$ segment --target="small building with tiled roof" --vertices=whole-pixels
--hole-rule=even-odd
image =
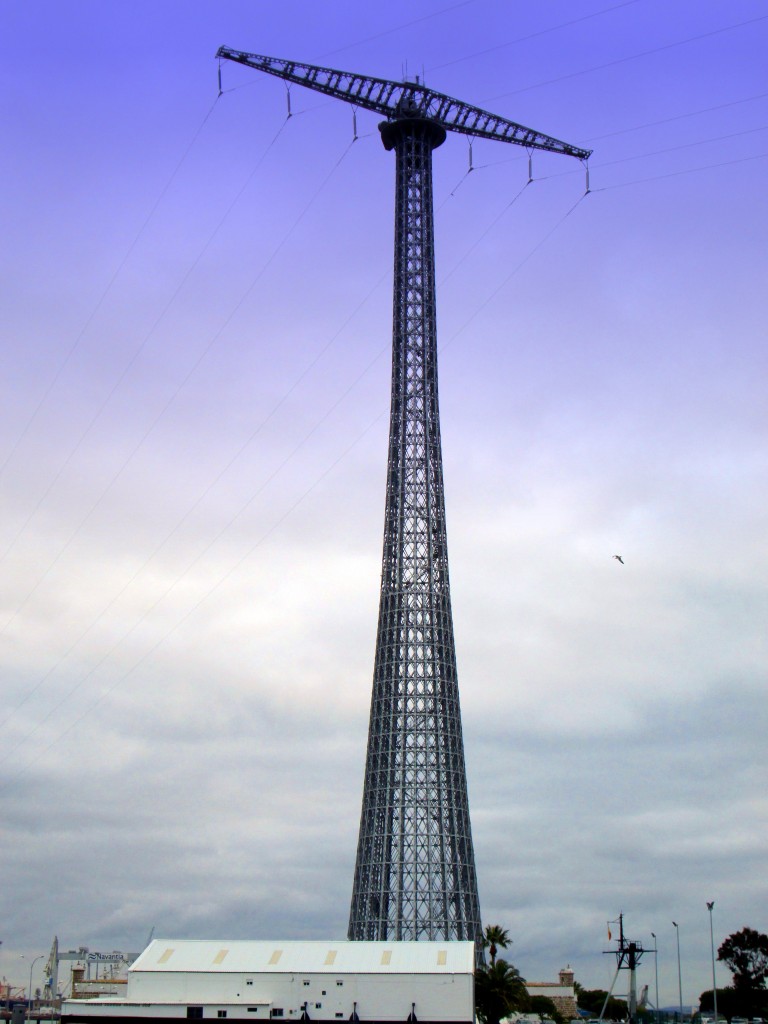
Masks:
[[[526,981],[525,986],[529,996],[542,996],[551,999],[559,1013],[567,1020],[572,1020],[579,1017],[574,987],[574,972],[569,966],[559,972],[559,980],[555,982]]]

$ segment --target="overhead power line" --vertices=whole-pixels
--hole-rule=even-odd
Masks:
[[[89,702],[81,714],[46,745],[37,750],[35,756],[12,772],[5,784],[0,787],[0,793],[29,772],[39,761],[80,724],[112,693],[152,657],[173,634],[187,622],[266,541],[387,414],[383,409],[367,425],[266,530],[230,566],[209,589],[126,670]],[[390,346],[386,345],[380,349],[297,443],[291,451],[210,541],[127,631],[109,649],[90,670],[75,683],[60,700],[51,705],[45,715],[13,747],[9,747],[0,761],[6,761],[58,713],[149,617],[255,501],[371,370],[389,352]],[[582,195],[558,220],[501,281],[466,320],[440,347],[441,352],[456,341],[482,311],[546,243],[576,209],[586,196]],[[5,725],[33,693],[27,696],[0,725]],[[506,212],[519,197],[519,193],[501,212]],[[50,672],[36,685],[35,690],[50,676]]]
[[[169,409],[183,388],[193,375],[249,296],[278,253],[304,217],[353,145],[354,139],[347,146],[306,205],[262,266],[238,302],[202,351],[132,450],[108,482],[52,561],[3,626],[0,633],[4,632],[27,603],[90,518]],[[66,466],[79,446],[95,424],[109,399],[124,378],[133,363],[197,264],[217,233],[258,167],[258,164],[241,190],[235,198],[194,263],[185,276],[137,352],[93,418],[65,462]],[[262,160],[282,132],[282,126],[262,155]],[[50,491],[63,470],[63,466],[46,493]]]
[[[212,113],[218,100],[218,96],[211,105],[157,196],[98,299],[80,330],[24,425],[0,466],[0,478],[33,424],[80,345],[95,317],[103,305],[110,292],[180,171]]]
[[[313,359],[311,363],[300,375],[288,391],[280,400],[264,421],[260,425],[229,461],[212,482],[208,484],[204,491],[182,518],[164,539],[155,549],[141,567],[115,597],[111,601],[106,610],[125,592],[133,581],[149,563],[185,520],[191,512],[200,502],[222,476],[244,449],[260,431],[266,423],[283,403],[290,393],[306,375],[309,371],[319,360],[325,352],[329,349],[332,342],[349,322],[356,311],[360,309],[367,299],[381,282],[386,275],[382,275],[378,280],[366,297],[347,318],[341,328],[336,332],[331,341],[326,344],[317,356]],[[741,159],[709,164],[665,174],[646,177],[629,182],[605,186],[592,190],[597,192],[649,182],[671,177],[675,177],[708,169],[721,167],[746,162],[750,160],[764,158],[767,154],[758,154],[757,156]],[[511,274],[506,277],[490,296],[487,297],[482,304],[462,327],[460,331],[465,330],[468,325],[480,311],[480,309],[489,303],[497,292],[501,290],[504,286],[521,268],[545,242],[550,235],[546,235],[530,252]],[[499,215],[497,215],[489,226],[482,233],[479,239],[472,243],[464,254],[459,260],[456,266],[451,269],[446,276],[440,283],[442,285],[447,279],[477,246],[482,239],[495,224],[500,220],[502,215],[508,210],[519,197],[525,187],[514,197],[512,201],[506,204]],[[13,710],[9,716],[4,720],[6,722],[20,709],[33,694],[50,676],[55,669],[71,652],[76,647],[79,642],[79,640],[69,648],[65,654],[53,667],[33,688]],[[386,349],[382,349],[355,380],[334,405],[335,409],[338,405],[386,351]],[[79,639],[82,639],[99,620],[101,614],[84,632]],[[570,215],[578,204],[578,201],[563,217],[556,227]],[[446,347],[455,340],[455,335],[441,347]],[[278,469],[282,469],[292,456],[293,452],[281,465]],[[551,177],[556,177],[560,175],[549,175],[537,181],[544,181]],[[311,430],[304,440],[314,432],[317,426],[317,424]],[[480,170],[489,165],[481,165],[475,170]],[[294,451],[298,450],[304,442],[302,441],[300,445]],[[553,228],[549,234],[556,230]],[[239,512],[235,519],[242,513]],[[577,172],[565,172],[568,173],[579,173]],[[328,414],[323,417],[324,421]],[[233,518],[229,525],[235,520]],[[737,102],[747,102],[745,101],[734,101]],[[634,129],[626,129],[629,131]]]
[[[481,57],[500,50],[547,35],[560,30],[633,5],[641,0],[624,0],[622,2],[585,15],[562,22],[550,27],[536,31],[520,37],[472,53],[440,64],[431,66],[428,71],[438,70]]]
[[[591,137],[581,141],[589,143],[595,142],[666,124],[747,103],[768,97],[768,92],[764,92],[746,98],[730,101],[648,122],[638,125],[605,133]]]
[[[768,18],[767,14],[729,25],[704,33],[687,37],[681,40],[666,44],[587,68],[583,69],[489,97],[486,101],[492,101],[521,94],[525,92],[572,79],[584,75],[600,71],[651,55],[666,51],[764,21]]]

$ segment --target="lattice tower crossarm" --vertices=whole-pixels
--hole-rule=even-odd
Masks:
[[[348,933],[352,940],[475,940],[478,960],[482,959],[482,931],[469,813],[450,596],[438,398],[432,175],[432,151],[453,131],[586,159],[590,153],[414,83],[398,83],[221,47],[218,55],[385,115],[380,131],[385,148],[396,153],[396,178],[392,388],[383,553],[377,640],[361,819]]]
[[[416,117],[430,119],[450,131],[575,157],[586,160],[591,152],[428,88],[418,83],[394,81],[237,50],[222,45],[217,52],[216,57],[235,62],[325,94],[392,119]]]

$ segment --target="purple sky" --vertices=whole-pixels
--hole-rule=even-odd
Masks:
[[[148,935],[314,938],[345,935],[359,813],[376,623],[388,409],[394,159],[381,148],[375,115],[359,112],[354,145],[350,107],[295,87],[288,122],[284,83],[229,63],[218,101],[214,54],[219,44],[386,77],[425,74],[427,85],[593,151],[589,196],[579,162],[537,153],[527,188],[527,155],[516,147],[474,142],[452,135],[435,156],[441,406],[454,614],[482,918],[510,929],[511,958],[529,980],[549,980],[568,962],[587,988],[610,983],[605,922],[624,910],[631,938],[658,936],[661,1004],[677,1002],[674,918],[680,925],[684,1002],[711,985],[707,900],[715,899],[715,941],[746,925],[768,931],[765,870],[766,388],[766,170],[768,163],[767,11],[759,0],[499,3],[271,4],[237,2],[27,3],[3,8],[3,401],[0,405],[0,642],[4,677],[0,796],[3,833],[0,974],[26,985],[30,963],[58,935],[63,945],[138,951]]]

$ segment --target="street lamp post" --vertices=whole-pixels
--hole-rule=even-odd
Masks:
[[[32,962],[30,969],[28,996],[28,1007],[29,1015],[31,1018],[32,998],[32,974],[34,966],[37,962],[45,956],[45,954],[39,954]]]
[[[651,933],[654,943],[654,957],[655,979],[655,1000],[656,1020],[657,1024],[660,1024],[659,994],[658,985],[658,959],[657,938],[655,933]]]
[[[9,1016],[8,1017],[9,1021],[11,1019],[12,1003],[11,993],[12,991],[12,986],[9,984],[6,991],[7,997],[7,1008]],[[24,954],[19,954],[18,960],[25,959]],[[19,969],[22,967],[19,965]]]
[[[715,960],[713,930],[713,922],[712,913],[714,905],[714,901],[707,901],[706,905],[709,913],[710,925],[711,951],[712,969],[713,999],[713,1006],[715,1023],[718,1021],[717,996],[715,969]]]
[[[680,1022],[683,1018],[682,983],[681,976],[680,944],[679,935],[679,927],[677,923],[673,921],[673,925],[676,931],[677,953],[678,970],[679,992],[679,1002]]]

